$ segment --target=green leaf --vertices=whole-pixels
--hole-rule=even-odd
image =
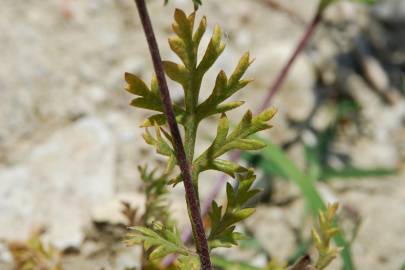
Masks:
[[[192,38],[194,46],[194,52],[197,56],[198,50],[198,48],[201,40],[206,30],[207,22],[205,15],[201,20],[199,25],[197,29],[193,35],[193,38]]]
[[[339,232],[338,228],[335,225],[335,215],[339,204],[335,203],[334,204],[328,205],[326,211],[320,211],[318,217],[319,229],[312,229],[311,233],[314,243],[319,255],[317,261],[315,265],[316,269],[322,270],[326,268],[336,257],[339,252],[339,248],[332,247],[330,243],[332,238]]]
[[[229,85],[231,89],[236,87],[239,82],[240,84],[240,81],[242,77],[245,73],[248,67],[252,64],[253,60],[250,60],[250,57],[248,52],[246,52],[241,58],[239,62],[231,76],[229,80]]]
[[[156,174],[156,170],[148,171],[147,165],[143,167],[139,166],[138,169],[141,179],[143,182],[144,192],[146,196],[145,211],[144,215],[142,216],[142,220],[143,224],[150,228],[153,222],[159,221],[165,224],[171,224],[170,216],[168,210],[168,205],[166,200],[166,196],[168,192],[167,187],[168,178],[169,170],[162,174]]]
[[[217,256],[213,255],[215,256],[212,256],[212,260],[213,266],[217,267],[219,269],[225,269],[244,270],[261,270],[263,269],[253,266],[252,266],[244,262],[238,262],[234,260],[231,261],[221,257]]]
[[[327,168],[323,169],[321,179],[324,180],[329,180],[333,178],[343,179],[348,178],[350,179],[355,178],[379,177],[382,177],[394,175],[398,172],[395,168],[359,168],[348,166],[340,169]]]
[[[183,63],[188,69],[191,67],[191,63],[189,58],[189,54],[187,50],[186,44],[183,41],[183,40],[178,37],[173,37],[169,38],[169,45],[172,51],[176,53]]]
[[[226,104],[221,104],[215,105],[217,106],[213,108],[212,113],[213,114],[223,113],[234,109],[243,105],[246,102],[240,101],[233,101],[235,102],[224,103]],[[210,113],[209,115],[211,115]]]
[[[200,120],[211,115],[218,112],[218,108],[220,104],[248,84],[251,80],[241,80],[242,77],[252,61],[249,60],[249,53],[245,53],[240,60],[238,64],[233,73],[228,81],[227,77],[224,71],[220,71],[217,76],[214,88],[212,94],[202,103],[198,106],[197,110],[197,114]]]
[[[242,173],[246,172],[249,170],[248,169],[232,161],[225,160],[219,159],[217,159],[213,161],[210,168],[208,169],[220,171],[225,173],[234,178],[236,178],[236,175]]]
[[[243,235],[234,231],[236,224],[252,215],[256,209],[252,208],[246,208],[245,205],[247,201],[257,194],[258,190],[251,189],[255,177],[252,171],[249,170],[238,174],[237,178],[239,183],[235,189],[228,183],[226,188],[227,192],[227,205],[224,213],[222,210],[222,206],[220,206],[213,200],[211,210],[209,213],[211,227],[211,231],[208,238],[210,247],[212,249],[219,247],[229,247],[233,245],[237,245],[238,241],[244,239]]]
[[[181,237],[176,227],[165,227],[161,224],[155,223],[154,225],[154,229],[139,226],[135,226],[130,228],[131,232],[127,234],[125,243],[130,246],[132,245],[143,244],[145,250],[153,249],[149,255],[149,260],[156,260],[164,257],[169,254],[180,254],[186,256],[192,255],[192,252],[187,249],[181,241]]]
[[[301,191],[309,207],[314,215],[317,215],[319,210],[325,210],[326,206],[315,186],[313,178],[312,180],[294,164],[283,151],[282,149],[268,141],[264,141],[267,143],[267,147],[261,152],[265,163],[273,163],[277,167],[279,171],[282,171],[286,178],[296,184]],[[351,248],[349,243],[347,242],[342,233],[338,233],[334,236],[334,240],[337,245],[342,247],[341,256],[343,260],[345,270],[353,270],[354,267],[351,255]]]
[[[196,61],[196,56],[194,53],[194,44],[192,38],[192,34],[194,23],[195,17],[195,13],[191,13],[188,17],[181,9],[176,9],[174,15],[174,19],[175,21],[172,26],[173,30],[178,36],[172,40],[176,40],[175,43],[176,45],[174,50],[171,43],[172,39],[169,40],[169,43],[173,50],[180,58],[188,70],[192,70],[195,65]]]
[[[126,90],[131,93],[141,97],[132,100],[131,105],[136,107],[163,112],[163,108],[160,99],[159,95],[151,91],[141,79],[134,75],[129,73],[125,73],[125,79],[127,83]]]
[[[197,69],[199,74],[201,76],[206,73],[211,66],[212,66],[223,51],[225,47],[225,45],[221,40],[222,32],[220,27],[219,26],[215,26],[213,34],[211,39],[206,50],[202,59],[198,65]]]
[[[181,270],[200,270],[200,261],[198,256],[193,256],[189,255],[191,256],[179,256],[178,261],[178,268]]]
[[[145,127],[145,128],[157,125],[160,126],[165,124],[167,120],[166,115],[164,114],[156,114],[147,118],[141,125],[141,127]]]
[[[145,134],[144,132],[143,137],[146,143],[150,145],[154,146],[157,152],[158,153],[164,156],[170,157],[174,157],[175,153],[171,146],[166,141],[161,135],[161,133],[163,130],[161,127],[155,126],[155,131],[156,137],[153,137],[151,133],[149,131],[147,127],[145,130]]]
[[[261,140],[247,138],[251,135],[257,132],[272,127],[267,123],[275,114],[275,109],[269,109],[254,117],[250,111],[246,113],[240,122],[229,135],[229,122],[225,114],[222,114],[219,120],[216,137],[210,147],[199,156],[193,163],[194,173],[198,174],[201,172],[208,170],[216,170],[224,172],[230,176],[235,177],[235,173],[248,171],[247,169],[239,165],[232,162],[227,162],[218,158],[229,151],[236,150],[257,150],[266,146]]]
[[[188,87],[189,82],[190,78],[190,73],[188,69],[183,65],[174,63],[175,62],[167,61],[163,61],[165,71],[169,78],[179,83],[184,87]]]

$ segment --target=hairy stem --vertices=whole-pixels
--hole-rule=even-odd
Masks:
[[[194,236],[201,263],[201,269],[206,270],[211,270],[212,268],[209,253],[208,244],[205,233],[196,192],[193,186],[190,168],[190,166],[187,160],[179,129],[176,121],[168,88],[164,72],[162,61],[147,8],[144,0],[135,0],[138,11],[146,37],[153,63],[159,86],[160,95],[172,137],[178,164],[180,168],[186,195],[186,199],[189,210],[190,220],[195,230]]]

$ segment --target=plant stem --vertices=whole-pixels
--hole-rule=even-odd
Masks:
[[[310,39],[314,31],[317,27],[321,21],[322,15],[321,11],[319,8],[316,14],[307,28],[304,34],[290,57],[272,84],[266,97],[264,101],[257,111],[260,112],[264,110],[268,107],[272,100],[275,94],[279,91],[287,76],[290,70],[298,55],[304,50]]]
[[[277,1],[273,0],[265,0],[265,3],[272,8],[276,10],[286,14],[287,15],[292,19],[299,24],[303,25],[307,24],[306,20],[300,15],[298,14],[293,10],[281,4]]]
[[[307,27],[304,34],[297,45],[290,57],[279,73],[269,89],[268,94],[263,102],[257,111],[259,113],[267,108],[275,95],[280,89],[298,55],[304,50],[310,39],[314,31],[317,27],[321,21],[322,17],[322,10],[318,9],[310,24]],[[222,187],[226,182],[228,176],[224,175],[217,182],[212,190],[208,195],[206,200],[202,204],[202,214],[205,215],[207,214],[210,208],[212,202],[218,195]],[[188,241],[192,234],[192,230],[187,228],[182,235],[183,241]],[[232,161],[237,161],[240,157],[240,152],[233,152],[230,157]],[[171,256],[164,260],[163,265],[168,265],[174,260],[175,256]]]
[[[186,194],[186,199],[189,210],[190,220],[195,230],[195,234],[194,236],[197,250],[199,254],[201,265],[201,269],[206,270],[210,270],[212,269],[208,246],[201,215],[197,195],[193,187],[190,166],[187,160],[179,129],[176,121],[174,112],[172,107],[172,103],[165,76],[162,62],[151,22],[146,5],[144,0],[135,0],[138,11],[142,24],[151,55],[160,90],[160,95],[172,137],[178,164],[180,168]]]

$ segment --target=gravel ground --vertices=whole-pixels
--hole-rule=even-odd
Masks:
[[[81,250],[81,256],[69,256],[65,261],[65,269],[92,269],[91,263],[118,270],[131,265],[139,254],[139,249],[128,249],[110,239],[96,245],[88,241],[91,222],[98,219],[114,223],[121,222],[118,201],[124,198],[138,208],[142,203],[142,194],[137,191],[141,185],[136,167],[144,162],[162,164],[140,138],[142,131],[138,126],[147,113],[128,107],[130,96],[123,91],[123,72],[135,73],[149,80],[151,76],[151,63],[133,1],[80,0],[3,0],[0,12],[0,204],[0,240],[25,240],[33,228],[43,225],[48,229],[43,238],[61,248],[74,247]],[[324,23],[318,30],[306,53],[299,56],[286,81],[273,103],[279,110],[272,130],[267,133],[275,143],[282,144],[296,137],[300,131],[289,123],[307,120],[316,105],[323,86],[335,87],[350,94],[361,105],[360,126],[352,125],[340,133],[334,147],[345,152],[356,166],[399,167],[398,175],[387,178],[356,181],[338,180],[329,185],[319,185],[324,197],[337,200],[347,209],[352,209],[362,221],[353,246],[354,257],[359,269],[377,269],[398,270],[405,261],[405,182],[405,100],[399,93],[405,65],[404,51],[397,44],[404,39],[403,20],[405,1],[391,0],[375,9],[375,15],[371,14],[363,7],[344,1],[327,12]],[[258,107],[270,84],[286,60],[305,29],[304,25],[285,14],[266,5],[265,0],[247,1],[206,1],[197,16],[204,14],[208,17],[208,33],[216,23],[223,27],[227,48],[203,85],[202,98],[207,96],[217,72],[221,69],[230,72],[244,51],[249,51],[256,59],[248,76],[256,79],[238,98],[248,100],[243,109]],[[303,204],[299,198],[284,207],[262,204],[247,226],[253,227],[262,245],[271,255],[284,259],[294,250],[294,228],[300,226]],[[171,0],[165,8],[160,0],[148,1],[163,58],[175,59],[167,44],[174,7],[191,10],[190,0]],[[306,22],[310,22],[318,1],[280,1]],[[357,50],[355,39],[360,33],[381,46],[371,59],[394,59],[375,66],[362,50]],[[315,127],[321,129],[331,124],[330,114],[334,107],[324,102],[311,121]],[[173,210],[181,225],[186,225],[181,187],[173,192]],[[201,151],[207,144],[205,138],[213,135],[214,121],[206,121],[197,149]],[[0,269],[7,269],[11,262],[10,255],[0,241]],[[297,196],[297,190],[289,184],[280,184],[278,197]],[[288,152],[298,164],[304,164],[301,144]],[[354,51],[365,64],[359,67],[343,57]],[[181,94],[177,85],[170,83],[173,97],[177,100]],[[244,109],[229,115],[235,121],[241,116]],[[211,184],[200,187],[203,194],[208,194]],[[209,181],[215,173],[201,176]],[[260,265],[262,260],[251,258]],[[338,259],[332,269],[340,264]],[[387,84],[391,90],[383,89]]]

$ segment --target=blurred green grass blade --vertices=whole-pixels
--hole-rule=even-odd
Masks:
[[[268,146],[262,150],[262,155],[265,162],[274,164],[278,169],[282,170],[284,175],[298,186],[312,212],[312,214],[317,215],[319,211],[326,208],[325,204],[321,198],[314,184],[314,180],[310,178],[297,167],[282,150],[282,149],[268,141],[263,140]],[[336,244],[342,247],[341,255],[344,264],[343,269],[346,270],[351,270],[355,269],[353,263],[351,255],[351,249],[349,243],[344,239],[343,235],[340,233],[334,237]]]
[[[283,180],[287,180],[288,179],[287,175],[285,175],[284,171],[280,168],[274,163],[270,163],[266,162],[260,154],[248,152],[242,152],[241,157],[243,160],[247,161],[250,165],[251,166],[255,167],[260,168],[268,175],[279,177],[283,179]]]
[[[283,150],[267,141],[267,146],[262,152],[263,159],[265,163],[272,164],[282,171],[286,178],[293,182],[300,188],[307,203],[314,214],[318,214],[318,210],[326,208],[320,196],[315,188],[313,184],[313,180],[300,170],[286,155]]]
[[[255,267],[250,265],[246,263],[230,261],[224,258],[218,256],[214,256],[210,259],[212,259],[212,263],[215,268],[231,270],[261,270],[261,268]]]
[[[311,147],[307,145],[304,145],[304,150],[305,152],[307,173],[311,179],[315,179],[315,180],[319,179],[320,176],[322,172],[319,155],[316,147]]]
[[[397,169],[381,168],[376,168],[370,169],[358,168],[350,166],[342,169],[325,168],[323,171],[321,179],[324,180],[328,180],[334,178],[339,178],[343,179],[348,178],[357,178],[378,177],[382,177],[389,176],[393,175],[397,173]]]
[[[369,5],[374,4],[380,1],[378,0],[355,0],[355,2],[359,2],[363,4],[367,4]]]

